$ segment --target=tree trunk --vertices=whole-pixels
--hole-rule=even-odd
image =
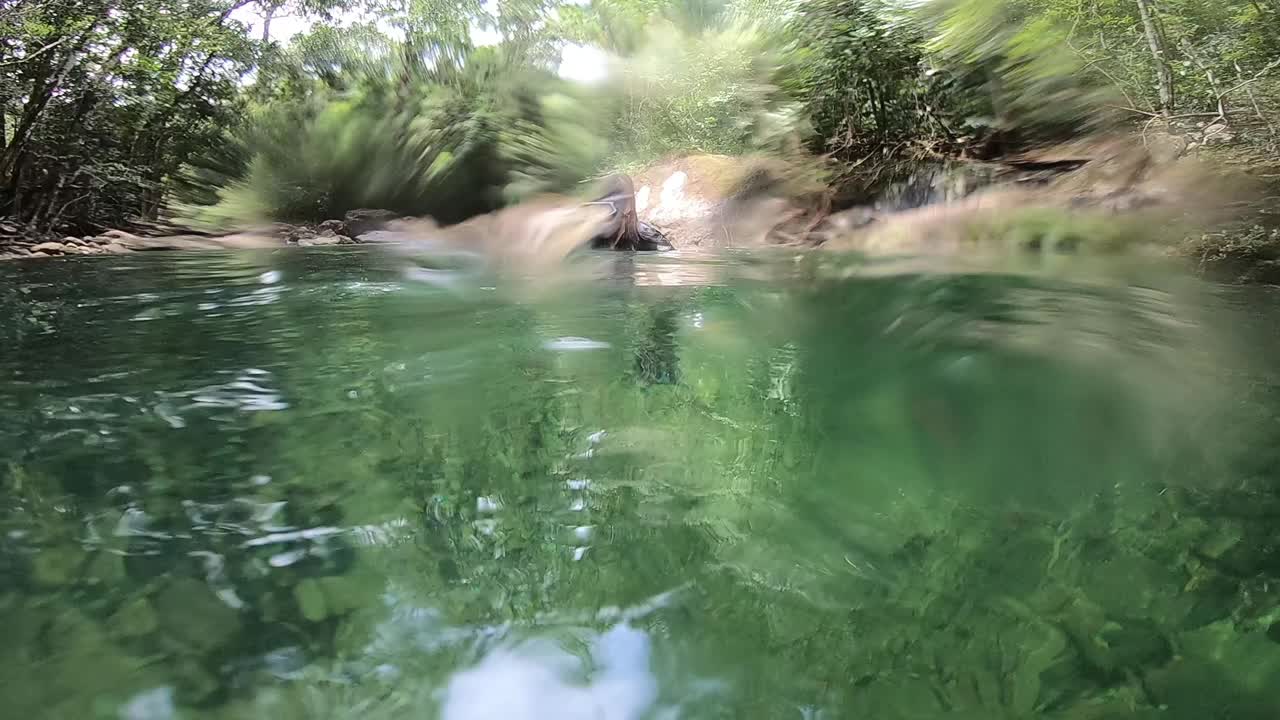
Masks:
[[[1157,75],[1157,86],[1161,113],[1167,118],[1172,113],[1175,103],[1174,85],[1173,76],[1168,56],[1167,41],[1159,18],[1151,0],[1136,0],[1146,39],[1155,63]]]
[[[50,72],[55,65],[52,52],[42,55],[41,68],[37,75],[22,114],[14,131],[13,138],[0,156],[0,177],[7,176],[15,166],[17,158],[40,117],[57,90],[73,67],[99,25],[114,6],[110,3],[104,7],[100,16],[78,36],[73,46],[69,48],[56,75],[50,76]]]
[[[270,29],[275,13],[280,9],[280,4],[275,2],[266,3],[264,10],[263,23],[261,38],[263,44],[270,42]]]
[[[17,158],[36,123],[68,72],[74,64],[78,53],[78,48],[69,52],[56,75],[49,77],[50,63],[46,63],[36,78],[31,93],[15,128],[12,140],[0,158],[0,174],[7,174],[14,166]]]

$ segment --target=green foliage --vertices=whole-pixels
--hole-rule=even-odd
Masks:
[[[892,21],[875,0],[820,0],[804,4],[788,28],[795,37],[804,40],[793,87],[805,101],[827,150],[855,157],[888,144],[904,142],[920,136],[931,113],[923,71],[918,32],[911,24]]]
[[[1021,127],[1058,134],[1125,120],[1143,120],[1163,113],[1216,120],[1255,131],[1258,137],[1275,139],[1274,116],[1280,100],[1280,44],[1274,29],[1280,21],[1280,6],[1249,0],[1208,3],[1181,0],[1150,4],[1152,32],[1146,32],[1137,0],[1000,0],[938,0],[925,7],[924,15],[933,34],[929,50],[953,68],[959,68],[973,98],[981,98],[980,88],[986,87],[992,111],[991,120],[997,128]],[[1161,109],[1159,74],[1161,64],[1168,66],[1172,106]]]
[[[682,153],[710,153],[734,155],[757,150],[787,152],[807,130],[801,105],[781,91],[780,80],[790,61],[786,48],[779,49],[778,38],[755,24],[733,21],[727,27],[696,33],[680,30],[665,22],[653,26],[644,47],[619,65],[617,88],[619,110],[613,140],[619,162],[649,162],[667,155]]]
[[[549,72],[530,65],[510,46],[479,48],[396,42],[369,31],[355,34],[350,41],[326,28],[299,40],[285,72],[299,97],[271,99],[259,108],[246,130],[248,156],[241,175],[219,192],[219,203],[207,209],[188,209],[195,219],[216,223],[264,219],[313,220],[335,217],[358,207],[376,207],[455,222],[502,205],[505,191],[517,194],[568,188],[596,166],[604,149],[586,123],[585,99]]]
[[[981,131],[1020,134],[1025,137],[1059,137],[1100,125],[1110,117],[1104,110],[1108,100],[1105,86],[1082,79],[1083,60],[1069,51],[1063,41],[1067,31],[1052,17],[1020,4],[982,0],[942,0],[926,8],[923,17],[931,36],[926,46],[935,60],[944,68],[954,88],[953,95],[965,99],[955,110],[964,114],[966,124]]]
[[[102,0],[69,0],[62,2],[4,3],[0,24],[0,184],[0,211],[44,230],[82,230],[154,212],[162,204],[169,175],[195,150],[212,145],[236,113],[236,81],[254,62],[254,46],[244,36],[242,26],[228,18],[232,5],[214,1],[145,0],[120,7]]]
[[[1280,16],[1274,0],[1148,2],[1133,0],[936,0],[907,7],[879,0],[593,0],[586,4],[547,0],[145,0],[118,9],[107,0],[0,0],[0,211],[43,233],[91,231],[172,210],[206,224],[329,217],[356,206],[376,206],[453,221],[539,191],[564,190],[603,170],[641,166],[672,154],[817,153],[843,163],[840,184],[868,188],[924,154],[951,153],[985,143],[995,154],[1026,140],[1063,137],[1130,118],[1145,122],[1161,114],[1229,126],[1246,137],[1280,142],[1280,36],[1271,31]],[[609,53],[610,77],[591,89],[555,77],[563,47],[573,42]],[[264,26],[287,13],[310,21],[309,31],[282,45]],[[495,46],[477,48],[476,30],[496,32]],[[252,30],[237,19],[247,12],[263,20]]]

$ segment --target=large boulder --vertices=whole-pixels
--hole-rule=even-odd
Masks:
[[[401,217],[392,211],[377,209],[355,209],[345,213],[343,221],[343,228],[339,233],[353,237],[358,237],[367,233],[383,230],[388,224]]]
[[[778,241],[777,232],[793,225],[801,214],[800,209],[825,189],[817,163],[800,164],[762,156],[734,157],[719,155],[691,155],[655,164],[635,175],[636,205],[639,220],[664,232],[677,247],[743,247]]]
[[[30,248],[31,252],[35,253],[56,254],[65,254],[75,252],[71,248],[64,244],[59,242],[48,241],[37,244]]]

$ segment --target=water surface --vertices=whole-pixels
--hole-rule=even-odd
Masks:
[[[1214,287],[1157,268],[1099,271],[1070,265],[955,267],[766,255],[709,258],[590,256],[569,285],[430,269],[406,274],[404,259],[365,247],[265,253],[148,255],[4,264],[0,276],[0,706],[18,718],[852,718],[1273,719],[1280,701],[1280,436],[1275,293]]]

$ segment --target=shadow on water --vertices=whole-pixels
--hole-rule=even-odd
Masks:
[[[1125,282],[1039,273],[814,272],[786,257],[587,259],[598,279],[531,296],[488,277],[463,291],[407,279],[398,260],[363,248],[322,251],[121,258],[0,266],[0,333],[0,615],[10,634],[0,650],[0,700],[17,717],[205,718],[436,717],[451,719],[559,717],[1194,718],[1271,718],[1280,668],[1280,567],[1277,421],[1280,393],[1268,338],[1280,297],[1207,287],[1158,273]]]

